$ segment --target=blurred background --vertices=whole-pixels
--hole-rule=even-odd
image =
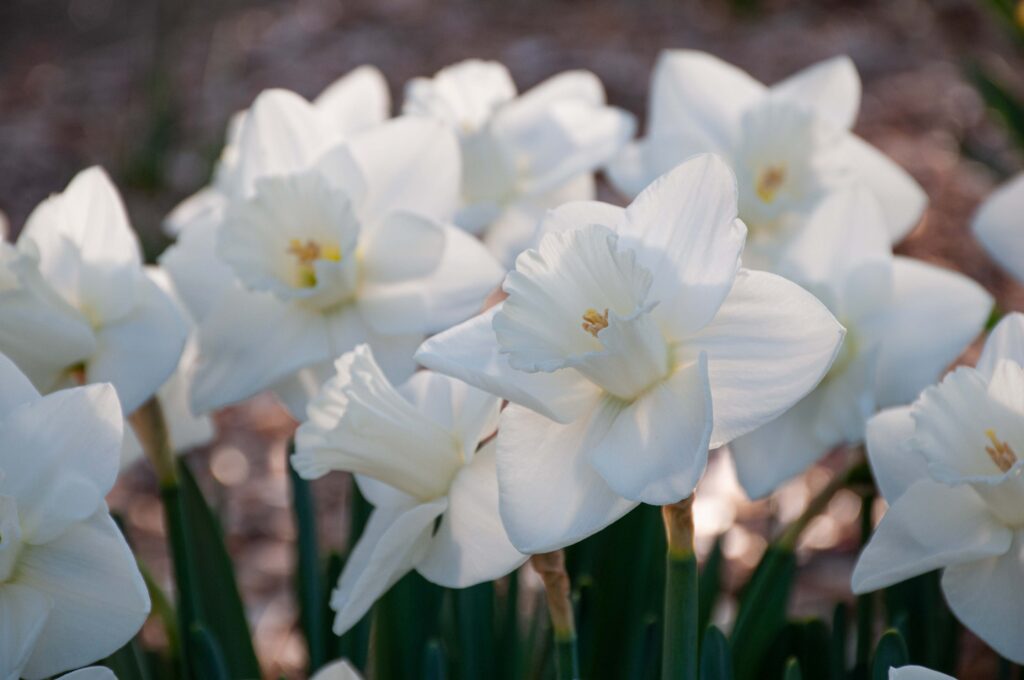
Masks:
[[[267,87],[285,87],[311,98],[340,75],[365,62],[379,67],[387,77],[397,106],[405,81],[470,56],[502,61],[523,90],[564,69],[589,68],[604,81],[610,102],[644,116],[650,71],[660,49],[677,47],[708,50],[770,83],[825,57],[850,54],[864,81],[864,99],[856,131],[908,169],[932,198],[925,219],[897,251],[967,272],[995,294],[1002,309],[1024,309],[1024,294],[988,260],[969,234],[969,220],[979,201],[1000,181],[1024,166],[1024,16],[1015,0],[694,0],[462,0],[0,0],[0,208],[15,235],[33,207],[87,165],[103,164],[122,190],[149,259],[168,245],[159,223],[172,206],[207,182],[230,116]],[[294,532],[289,507],[284,443],[294,425],[268,397],[219,414],[216,443],[189,454],[192,467],[221,516],[233,554],[266,675],[299,677],[305,660],[291,587]],[[810,496],[827,481],[830,460],[760,504],[745,503],[725,460],[714,462],[698,498],[697,521],[703,554],[722,533],[727,585],[743,583],[777,524],[797,516]],[[830,616],[830,601],[848,596],[848,582],[859,540],[857,495],[840,493],[807,534],[801,548],[802,571],[792,607],[799,613]],[[160,583],[170,584],[155,479],[144,463],[125,473],[111,498],[140,554]],[[347,544],[350,483],[342,474],[315,483],[323,545],[343,551]],[[961,656],[962,677],[992,677],[994,659],[968,638]],[[604,187],[604,199],[620,200]]]

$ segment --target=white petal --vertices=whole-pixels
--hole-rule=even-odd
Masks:
[[[844,146],[844,152],[852,165],[857,178],[872,191],[881,204],[893,243],[899,242],[918,224],[927,205],[928,197],[918,183],[902,168],[877,149],[854,135],[849,135]]]
[[[116,387],[124,413],[130,414],[157,391],[174,372],[177,367],[188,336],[188,326],[174,301],[148,277],[140,283],[139,304],[129,315],[96,331],[97,349],[86,365],[86,379],[90,382],[110,382]]]
[[[440,264],[434,272],[419,284],[425,292],[429,324],[425,330],[429,333],[445,330],[481,311],[487,296],[497,288],[505,274],[504,268],[482,245],[479,240],[460,229],[444,226],[445,239],[444,250]]]
[[[193,390],[192,401],[194,413],[203,413],[249,398],[299,369],[331,358],[326,320],[319,313],[282,302],[271,294],[252,292],[236,288],[226,293],[200,324],[198,334],[200,353]]]
[[[390,112],[390,96],[386,80],[380,70],[372,66],[364,65],[354,69],[331,84],[322,91],[313,102],[314,107],[321,113],[330,128],[337,130],[343,135],[355,133],[386,121]]]
[[[0,354],[0,418],[4,417],[17,406],[38,399],[39,393],[27,378],[7,356]]]
[[[431,78],[417,77],[408,82],[405,87],[404,113],[421,116],[429,116],[471,134],[476,132],[488,122],[495,111],[516,96],[516,87],[506,67],[499,62],[468,59],[443,68]]]
[[[861,93],[861,83],[855,66],[848,56],[842,55],[820,62],[804,69],[771,86],[772,94],[790,99],[814,110],[820,115],[828,118],[841,127],[848,129],[852,127],[856,119],[860,105]]]
[[[6,583],[0,586],[0,678],[7,680],[16,680],[23,675],[23,669],[32,654],[35,643],[43,628],[52,608],[53,604],[45,594],[25,586],[14,583]]]
[[[174,245],[170,246],[159,258],[159,264],[172,278],[176,290],[191,316],[198,321],[202,321],[219,300],[221,296],[233,286],[235,276],[231,267],[216,255],[217,229],[214,225],[205,226],[185,230]]]
[[[495,445],[493,442],[475,455],[471,463],[463,467],[455,477],[448,495],[448,507],[423,559],[417,566],[417,570],[430,581],[449,588],[463,588],[499,578],[513,571],[526,560],[526,556],[516,550],[509,540],[499,514],[499,500],[495,458]]]
[[[872,417],[867,423],[866,434],[867,452],[876,483],[884,498],[891,505],[915,482],[928,478],[927,460],[915,449],[913,440],[915,429],[910,407],[899,407],[883,411]]]
[[[408,210],[442,222],[450,219],[458,202],[461,163],[458,142],[451,130],[441,122],[417,117],[400,117],[379,125],[352,138],[348,146],[367,181],[368,195],[360,213],[366,221],[375,221],[392,210]]]
[[[852,577],[852,591],[859,594],[879,589],[938,568],[971,562],[986,557],[1005,554],[1010,547],[1014,533],[994,519],[979,496],[967,486],[950,487],[927,479],[914,484],[903,493],[888,510],[861,554]]]
[[[116,675],[108,668],[100,666],[91,666],[93,667],[83,668],[61,676],[61,680],[117,680]]]
[[[75,526],[51,543],[26,549],[19,560],[18,582],[43,592],[52,599],[54,607],[24,672],[27,677],[43,677],[93,662],[111,654],[125,644],[139,631],[150,611],[149,595],[130,549],[104,506],[90,519]]]
[[[83,387],[59,391],[23,405],[8,413],[3,420],[5,456],[0,461],[4,476],[0,484],[0,493],[14,497],[18,503],[24,540],[29,543],[42,543],[52,540],[71,525],[93,515],[114,483],[119,466],[123,421],[116,394],[110,385],[90,385]]]
[[[174,208],[164,219],[162,225],[164,233],[169,237],[176,238],[186,231],[193,229],[213,228],[221,219],[227,200],[224,194],[213,187],[208,185],[185,199]]]
[[[890,668],[888,676],[889,680],[956,680],[955,678],[921,666],[915,666],[910,665],[897,668]]]
[[[655,505],[664,505],[676,502],[692,494],[707,464],[708,445],[713,425],[711,395],[707,372],[707,357],[702,354],[697,362],[679,368],[666,380],[657,384],[626,407],[619,406],[610,429],[588,454],[589,459],[611,489],[628,499]]]
[[[599,225],[604,226],[615,232],[621,232],[626,219],[626,211],[621,207],[595,200],[577,200],[564,203],[547,211],[544,215],[538,236],[541,237],[549,233],[556,233],[569,231],[587,225]]]
[[[652,75],[649,128],[655,136],[662,131],[684,131],[705,136],[721,151],[732,148],[743,112],[766,94],[766,88],[743,71],[707,53],[689,50],[668,50],[661,53]]]
[[[1024,237],[1019,227],[1021,214],[1024,210],[1024,173],[1018,175],[992,193],[983,203],[974,217],[972,227],[975,235],[994,259],[1018,280],[1024,280]]]
[[[654,277],[649,299],[661,303],[657,313],[666,319],[676,334],[694,332],[709,322],[728,293],[735,277],[746,234],[746,227],[737,220],[737,190],[735,177],[727,165],[717,156],[706,154],[691,158],[649,186],[627,208],[625,222],[620,229],[623,246],[636,249],[638,261],[651,270]]]
[[[623,498],[612,490],[587,459],[590,445],[599,440],[589,435],[590,430],[607,431],[611,421],[594,422],[600,415],[597,409],[568,425],[561,425],[529,410],[512,404],[502,412],[496,453],[501,517],[513,545],[524,553],[547,552],[570,545],[598,531],[629,512],[638,503]]]
[[[1009,550],[1004,554],[949,567],[944,571],[941,582],[943,592],[952,611],[964,625],[988,644],[1000,655],[1016,663],[1024,663],[1024,628],[1020,625],[1024,617],[1024,591],[1019,587],[1024,573],[1024,537],[1018,529]]]
[[[1002,360],[1010,360],[1015,362],[1019,365],[1024,366],[1024,314],[1015,312],[1009,314],[1001,320],[991,332],[986,340],[982,353],[977,362],[976,367],[979,372],[990,379],[998,363]]]
[[[780,277],[764,272],[741,270],[731,291],[712,322],[689,339],[683,340],[679,351],[694,355],[705,350],[708,356],[715,425],[711,440],[713,449],[770,421],[792,406],[817,385],[829,369],[841,345],[844,330],[824,305],[803,289]]]
[[[434,521],[447,507],[447,499],[442,498],[408,508],[388,508],[374,510],[340,577],[338,586],[331,594],[331,606],[337,613],[333,626],[334,634],[341,635],[358,622],[381,596],[420,561],[428,548]]]
[[[465,460],[471,460],[480,442],[494,434],[497,428],[501,400],[492,394],[480,390],[452,377],[431,371],[419,371],[399,387],[399,392],[404,396],[419,410],[463,442]]]
[[[425,367],[460,379],[478,388],[527,407],[560,422],[568,422],[583,414],[597,393],[599,389],[571,368],[548,373],[527,373],[510,368],[507,355],[500,352],[492,326],[493,317],[502,307],[498,305],[466,322],[426,340],[416,353],[416,360]]]
[[[314,674],[311,680],[362,680],[362,678],[356,670],[345,660],[339,660],[326,665]]]
[[[992,306],[992,298],[983,288],[971,279],[958,273],[908,258],[896,257],[893,262],[893,302],[888,314],[881,354],[877,397],[881,408],[911,402],[923,388],[935,382],[942,372],[981,331]]]

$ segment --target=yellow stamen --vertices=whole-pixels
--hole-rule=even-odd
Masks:
[[[603,313],[599,313],[596,309],[588,308],[583,315],[582,329],[597,337],[599,332],[608,326],[608,309],[606,308]]]
[[[1018,457],[1009,444],[998,439],[993,429],[986,429],[985,434],[992,444],[984,448],[993,461],[1002,472],[1008,471],[1017,462]]]
[[[298,239],[291,239],[286,253],[296,256],[299,263],[299,273],[300,285],[304,287],[314,287],[317,282],[315,270],[313,263],[318,260],[341,261],[341,255],[340,248],[332,245],[322,245],[310,238],[304,243]]]
[[[773,165],[766,168],[760,172],[757,180],[756,187],[757,194],[764,202],[769,203],[773,202],[777,193],[784,183],[787,175],[785,166],[781,165]]]

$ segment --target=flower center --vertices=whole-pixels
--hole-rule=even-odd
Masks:
[[[325,260],[337,262],[341,260],[341,250],[335,245],[322,245],[313,239],[307,239],[304,244],[300,239],[291,239],[286,252],[298,259],[299,269],[299,278],[300,286],[311,288],[316,286],[317,278],[314,263],[318,260]]]
[[[991,443],[991,446],[986,445],[985,450],[1001,472],[1006,472],[1011,469],[1018,459],[1018,457],[1009,444],[998,439],[993,429],[988,429],[984,433]]]
[[[599,332],[608,327],[608,308],[604,309],[603,313],[599,313],[596,309],[588,308],[584,313],[582,317],[583,321],[581,327],[596,338]]]
[[[775,199],[778,192],[786,180],[787,174],[785,165],[770,165],[759,172],[756,184],[756,191],[761,200],[767,203],[772,203]]]

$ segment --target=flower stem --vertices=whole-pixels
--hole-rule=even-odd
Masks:
[[[537,554],[530,558],[531,565],[540,576],[543,582],[553,629],[556,652],[556,679],[561,680],[578,680],[579,670],[574,617],[570,595],[570,582],[565,567],[565,555],[563,550],[553,552]]]
[[[687,498],[662,508],[667,540],[666,582],[664,600],[664,617],[662,663],[662,679],[667,680],[695,680],[698,676],[698,629],[699,609],[697,561],[694,550],[693,495]]]
[[[323,589],[319,555],[314,497],[308,481],[300,477],[289,462],[294,449],[294,437],[289,443],[287,451],[287,465],[290,482],[297,535],[296,551],[297,573],[296,584],[299,596],[300,614],[308,648],[310,675],[327,662],[326,640],[321,620]]]
[[[858,446],[854,451],[850,461],[846,468],[833,476],[827,485],[813,497],[801,515],[786,528],[776,541],[778,546],[789,551],[795,550],[798,540],[811,522],[827,508],[832,499],[838,491],[852,484],[866,475],[863,448]]]

